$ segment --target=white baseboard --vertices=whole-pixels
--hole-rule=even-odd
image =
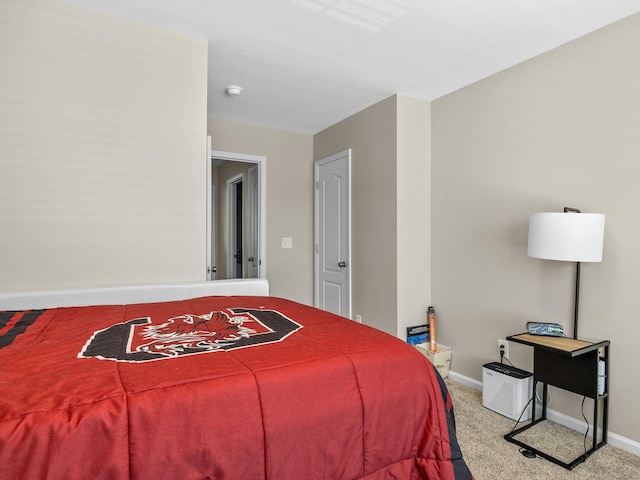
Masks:
[[[547,410],[547,419],[583,434],[586,432],[586,424],[584,419],[578,419],[549,408]],[[631,453],[640,457],[640,443],[609,431],[607,439],[607,443],[613,446]],[[589,423],[589,437],[592,437],[593,425]]]
[[[554,422],[581,433],[585,432],[585,423],[584,419],[577,419],[552,409],[547,409],[547,418]],[[608,444],[626,451],[635,455],[640,456],[640,443],[609,431],[608,434]],[[482,382],[455,372],[450,371],[448,377],[452,381],[480,391],[482,390]]]
[[[482,389],[482,382],[476,380],[453,371],[449,371],[448,378],[451,380],[471,388],[481,391]]]

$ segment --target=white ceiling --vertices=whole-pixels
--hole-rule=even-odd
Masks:
[[[310,134],[314,134],[358,111],[395,93],[432,100],[632,14],[640,12],[640,0],[220,0],[67,0],[71,3],[209,40],[208,116]],[[233,98],[224,95],[225,85],[243,86],[243,95]]]

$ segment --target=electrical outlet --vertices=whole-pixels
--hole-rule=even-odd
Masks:
[[[499,359],[501,357],[500,353],[502,348],[504,349],[504,356],[503,354],[504,359],[508,359],[509,357],[509,342],[505,340],[499,339],[498,340],[498,345],[497,343],[498,351],[498,355]]]
[[[355,317],[355,321],[359,323],[362,323],[362,320],[361,315],[356,314]]]

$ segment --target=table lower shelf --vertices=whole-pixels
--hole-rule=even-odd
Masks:
[[[505,440],[519,446],[523,449],[532,452],[536,455],[541,457],[566,469],[571,470],[581,463],[585,462],[587,458],[600,448],[607,444],[606,438],[594,443],[589,449],[586,450],[572,461],[566,462],[521,440],[517,439],[516,436],[543,422],[549,421],[545,418],[538,418],[527,424],[512,431],[504,436]]]

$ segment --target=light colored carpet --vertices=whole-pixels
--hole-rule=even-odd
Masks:
[[[513,429],[515,422],[482,406],[482,392],[465,386],[447,379],[446,383],[449,389],[454,405],[458,439],[465,460],[476,480],[536,480],[547,479],[560,480],[569,479],[592,480],[640,480],[640,457],[607,444],[595,452],[583,463],[577,466],[571,471],[539,457],[532,459],[527,458],[520,453],[520,447],[505,440],[504,435]],[[519,439],[566,462],[571,461],[583,452],[584,435],[551,422],[546,421],[527,431],[528,438],[517,435]]]

